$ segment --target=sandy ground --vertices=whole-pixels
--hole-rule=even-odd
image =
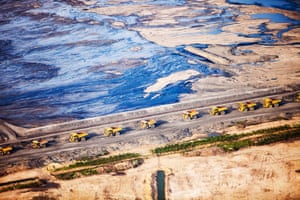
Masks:
[[[184,70],[186,71],[177,72],[179,73],[174,73],[166,77],[161,78],[156,81],[156,83],[150,86],[145,89],[145,93],[155,92],[159,91],[165,87],[169,84],[174,83],[178,82],[176,81],[191,79],[189,78],[195,77],[201,75],[198,71],[194,70]]]
[[[234,153],[208,156],[192,157],[185,157],[178,155],[174,155],[147,159],[143,165],[137,168],[126,171],[125,175],[118,176],[106,175],[99,175],[67,181],[57,181],[48,175],[46,171],[38,170],[32,170],[28,172],[16,174],[22,177],[30,177],[38,175],[55,182],[60,187],[53,189],[49,189],[45,191],[31,191],[21,190],[13,192],[6,192],[1,194],[0,199],[30,199],[35,196],[46,196],[58,199],[133,199],[151,199],[151,177],[158,170],[165,170],[167,177],[166,187],[167,191],[168,199],[178,199],[182,200],[187,199],[300,199],[300,193],[299,189],[300,181],[300,174],[294,171],[300,169],[300,153],[299,149],[300,141],[281,144],[276,144],[268,146],[248,148]]]
[[[52,183],[55,187],[44,190],[27,189],[5,192],[0,194],[0,200],[9,199],[31,199],[34,197],[50,198],[68,200],[75,199],[145,199],[152,199],[156,170],[164,170],[166,177],[166,194],[168,199],[186,200],[193,199],[300,199],[300,193],[299,189],[300,181],[300,174],[296,172],[300,167],[300,153],[299,149],[300,141],[291,141],[286,143],[279,143],[266,146],[246,148],[232,153],[224,153],[220,150],[214,148],[202,150],[200,156],[191,156],[189,157],[178,154],[156,157],[149,156],[141,166],[126,171],[121,175],[106,174],[80,178],[69,181],[60,181],[51,176],[49,171],[49,167],[24,171],[8,175],[0,178],[0,183],[21,179],[38,177]],[[224,130],[227,134],[234,133],[241,133],[288,124],[290,125],[299,124],[299,115],[289,120],[282,120],[255,125],[248,126],[244,128],[230,127]],[[131,149],[131,152],[137,152],[145,154],[155,147],[152,145],[148,145],[143,148],[135,149]],[[129,148],[116,153],[130,152]]]

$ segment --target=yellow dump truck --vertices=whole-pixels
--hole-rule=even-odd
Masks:
[[[279,105],[282,103],[282,99],[276,99],[268,98],[264,98],[263,101],[263,105],[265,108],[269,108],[281,106]]]
[[[48,142],[48,140],[44,139],[40,139],[42,140],[33,140],[31,145],[33,146],[31,147],[35,149],[40,148],[45,148],[47,146]]]
[[[71,133],[69,140],[71,142],[76,142],[85,141],[87,136],[88,136],[88,133],[86,132],[81,132],[77,133]]]
[[[155,128],[156,124],[156,120],[152,119],[148,120],[143,120],[140,122],[141,128],[146,129],[151,128]]]
[[[300,102],[300,93],[298,93],[296,98],[296,102]]]
[[[183,114],[183,118],[185,119],[189,119],[190,120],[198,118],[199,112],[195,110],[191,110],[189,111],[185,111]]]
[[[7,146],[5,147],[0,147],[0,155],[5,155],[10,154],[13,149],[11,146]]]
[[[104,135],[108,137],[110,136],[114,136],[119,135],[122,130],[122,128],[120,127],[107,127],[109,128],[105,128],[104,133]]]
[[[228,112],[228,108],[225,106],[215,106],[213,107],[212,107],[210,111],[210,115],[218,115],[222,114],[223,115],[227,113]]]
[[[250,110],[255,110],[257,107],[257,103],[253,102],[246,102],[242,103],[237,103],[239,104],[239,108],[238,110],[242,112],[246,112]]]

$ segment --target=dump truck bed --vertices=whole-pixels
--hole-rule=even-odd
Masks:
[[[14,149],[10,146],[6,146],[8,147],[0,147],[0,153],[1,155],[10,154],[10,152]]]
[[[80,132],[78,133],[72,133],[72,136],[76,136],[80,138],[83,137],[87,136],[89,134],[86,132]]]
[[[6,146],[8,147],[2,147],[1,146],[0,151],[4,152],[8,152],[12,150],[13,148],[10,146]]]

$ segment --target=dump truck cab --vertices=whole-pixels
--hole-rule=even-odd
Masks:
[[[85,141],[87,136],[88,136],[88,133],[84,132],[81,132],[77,133],[71,133],[69,140],[71,142],[76,142]]]
[[[215,106],[213,107],[212,107],[210,111],[210,115],[221,115],[219,114],[223,115],[227,113],[228,112],[228,108],[225,106]]]
[[[256,109],[257,105],[257,103],[253,102],[246,102],[244,103],[239,103],[239,108],[238,110],[242,112],[247,112],[247,111],[251,110],[251,111]]]
[[[6,155],[11,153],[13,149],[13,147],[9,146],[5,146],[7,147],[0,147],[0,155]]]
[[[190,120],[198,118],[199,112],[195,110],[191,110],[189,111],[185,111],[183,114],[183,118],[185,119],[189,119]]]
[[[45,148],[47,146],[48,142],[46,139],[42,139],[40,140],[33,140],[31,146],[32,144],[32,148],[36,149],[37,148]]]
[[[276,99],[268,98],[264,98],[263,101],[263,106],[266,108],[279,107],[282,103],[282,99]]]
[[[155,128],[156,124],[156,120],[152,119],[148,120],[142,120],[140,123],[142,129]]]
[[[105,128],[104,133],[104,135],[108,137],[113,136],[119,135],[122,130],[122,128],[120,127],[107,127],[109,128]]]

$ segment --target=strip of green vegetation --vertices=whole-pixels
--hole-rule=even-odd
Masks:
[[[300,128],[297,128],[293,130],[288,130],[283,134],[272,134],[262,138],[255,142],[255,145],[264,145],[273,143],[281,141],[288,140],[293,138],[300,137]]]
[[[36,188],[41,186],[42,184],[39,180],[36,180],[32,181],[24,183],[15,184],[11,186],[5,187],[1,189],[0,188],[0,193],[3,192],[19,189],[32,188]]]
[[[194,147],[202,145],[216,143],[216,142],[231,141],[236,140],[242,137],[242,135],[221,135],[219,136],[218,136],[206,138],[202,140],[191,141],[180,143],[174,144],[170,144],[163,147],[155,148],[152,152],[156,154],[159,154],[171,152],[175,152],[180,151],[193,149]]]
[[[223,150],[228,151],[236,151],[240,149],[241,148],[252,146],[256,146],[265,145],[273,143],[287,140],[295,138],[300,137],[300,129],[298,128],[292,128],[294,129],[290,129],[283,131],[281,130],[279,131],[283,133],[275,134],[276,133],[272,134],[265,135],[261,137],[257,138],[243,140],[226,143],[219,144],[218,146],[222,148]]]
[[[93,166],[105,164],[117,162],[128,159],[140,157],[140,154],[134,153],[125,153],[127,154],[122,154],[114,156],[110,156],[110,157],[96,159],[92,160],[82,161],[77,162],[66,167],[56,169],[55,171],[67,170],[80,167],[89,166]]]
[[[286,125],[265,129],[254,131],[250,133],[246,133],[237,135],[222,135],[214,137],[207,138],[202,140],[191,141],[180,143],[167,145],[163,147],[156,148],[151,151],[155,154],[160,154],[174,152],[186,151],[191,150],[195,147],[207,144],[219,143],[218,146],[222,147],[226,151],[237,150],[241,148],[253,145],[255,141],[249,140],[238,140],[244,137],[248,137],[254,135],[271,135],[268,137],[263,137],[266,138],[262,140],[255,143],[256,145],[265,144],[283,140],[299,136],[300,129],[300,125],[298,124],[292,127],[288,125]],[[273,134],[282,132],[285,134]]]
[[[54,175],[57,178],[63,180],[69,180],[77,178],[84,176],[89,176],[97,174],[114,172],[119,170],[113,167],[115,166],[108,164],[110,165],[104,165],[102,169],[99,170],[101,171],[97,171],[97,167],[93,167],[85,169],[74,171],[62,173]],[[127,160],[131,165],[132,168],[134,168],[142,164],[143,164],[143,158],[136,158],[128,160]]]
[[[242,140],[240,141],[236,141],[231,143],[227,143],[218,145],[220,147],[225,151],[236,151],[242,148],[249,147],[247,146],[252,146],[253,144],[254,143],[250,140]]]
[[[88,168],[88,169],[81,170],[74,172],[69,172],[61,174],[56,175],[57,178],[64,180],[69,180],[83,176],[89,176],[94,175],[99,173],[95,170],[97,169]]]
[[[31,181],[34,181],[38,178],[36,177],[32,178],[30,178],[22,179],[14,181],[6,182],[4,183],[0,183],[0,187],[3,186],[15,184],[18,184]]]
[[[86,170],[81,170],[80,173],[85,176],[88,176],[93,175],[99,173],[94,169],[84,169]]]
[[[56,175],[55,174],[56,178],[63,180],[71,180],[77,178],[81,177],[80,176],[77,172],[68,172],[70,173],[65,173]]]

